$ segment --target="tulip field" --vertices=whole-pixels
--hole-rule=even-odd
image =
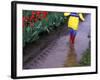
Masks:
[[[40,35],[40,34],[45,32],[49,33],[54,29],[65,23],[65,18],[63,14],[63,12],[54,12],[40,11],[35,11],[23,10],[23,19],[22,17],[23,21],[22,19],[23,23],[23,26],[22,24],[23,28],[23,47],[27,44],[25,43],[30,43],[35,41],[39,39]]]

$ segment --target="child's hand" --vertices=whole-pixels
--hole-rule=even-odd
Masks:
[[[85,20],[83,16],[82,13],[79,13],[79,16],[82,21],[86,21]]]
[[[65,11],[64,16],[69,16],[70,14],[70,12],[66,12]]]
[[[82,19],[82,21],[85,21],[85,19]]]

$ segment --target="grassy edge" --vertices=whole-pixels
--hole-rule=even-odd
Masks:
[[[90,66],[91,64],[91,57],[90,48],[88,48],[84,53],[79,63],[81,67],[82,66]]]

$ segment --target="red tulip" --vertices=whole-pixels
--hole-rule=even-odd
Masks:
[[[37,22],[39,20],[36,18],[35,17],[34,22]]]
[[[25,26],[23,21],[22,24],[23,28]]]
[[[26,23],[29,21],[29,17],[27,16],[23,16],[22,19],[22,24],[24,28],[25,24]]]
[[[22,18],[22,26],[24,27],[25,26],[24,23],[26,19],[24,15]]]
[[[46,18],[46,17],[48,13],[49,12],[45,11],[43,12],[42,13],[42,18]]]
[[[39,11],[37,11],[36,14],[38,16],[40,16],[41,12]]]
[[[30,18],[30,21],[34,20],[35,16],[33,14]]]
[[[34,25],[35,24],[31,22],[30,25],[30,27],[33,27]]]
[[[34,13],[36,12],[32,11],[32,15],[36,14]]]
[[[23,19],[23,21],[27,22],[29,19],[29,17],[28,16],[24,16]]]

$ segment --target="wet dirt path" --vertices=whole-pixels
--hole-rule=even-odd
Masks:
[[[28,63],[24,65],[24,69],[33,69],[37,68],[35,69],[42,68],[54,68],[74,66],[78,66],[78,64],[82,56],[84,51],[89,47],[89,40],[88,35],[90,31],[90,15],[87,15],[85,19],[85,21],[80,23],[78,32],[76,37],[75,44],[73,48],[70,48],[69,43],[69,35],[65,35],[59,34],[59,37],[51,42],[45,49],[43,49],[39,55],[33,59],[32,55],[31,58],[28,62]],[[66,31],[65,33],[67,34]]]

